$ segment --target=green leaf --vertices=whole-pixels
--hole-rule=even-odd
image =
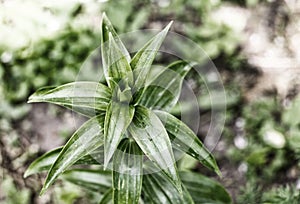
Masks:
[[[118,145],[122,138],[127,128],[131,122],[135,111],[134,107],[129,105],[130,104],[124,104],[113,101],[112,101],[108,107],[107,110],[105,118],[104,131],[104,168],[107,168],[109,162],[118,146]]]
[[[133,76],[131,68],[126,58],[122,53],[118,47],[111,33],[109,33],[109,45],[108,66],[108,83],[111,88],[114,89],[113,85],[111,82],[111,80],[119,84],[120,87],[128,87],[128,85],[133,85]]]
[[[180,176],[182,181],[191,195],[195,203],[221,204],[228,204],[232,203],[230,196],[226,190],[217,182],[209,178],[198,173],[186,172],[180,172]]]
[[[114,47],[117,47],[120,52],[121,52],[121,56],[125,58],[128,64],[131,60],[131,58],[129,53],[114,29],[111,23],[104,13],[102,18],[101,31],[101,45],[102,61],[104,72],[105,77],[109,85],[109,60],[111,51],[110,42],[109,43],[111,37],[109,37],[110,35],[113,37],[114,41]]]
[[[216,162],[212,154],[207,150],[203,144],[191,129],[181,121],[175,117],[170,114],[166,112],[156,110],[155,113],[160,119],[164,125],[172,141],[172,145],[177,149],[187,153],[188,154],[201,162],[205,166],[214,171],[219,175],[221,174]]]
[[[98,170],[92,169],[71,169],[73,170],[69,170],[64,173],[63,173],[61,178],[75,184],[87,189],[98,192],[102,193],[106,192],[108,188],[111,188],[112,179],[111,176],[111,172],[109,171]]]
[[[99,204],[112,204],[113,202],[113,190],[111,189],[109,189],[104,195],[100,201]]]
[[[85,123],[76,131],[63,148],[55,162],[51,167],[49,171],[41,193],[42,194],[44,193],[60,174],[62,174],[66,169],[72,165],[82,157],[88,154],[103,144],[103,128],[104,118],[102,114],[98,116],[91,119]]]
[[[32,162],[30,166],[29,166],[24,174],[24,178],[25,178],[33,174],[38,173],[49,170],[54,162],[55,162],[59,155],[59,154],[63,148],[64,147],[60,147],[46,153]],[[102,164],[103,158],[103,148],[98,148],[98,149],[94,151],[89,154],[84,156],[77,161],[76,161],[74,165],[78,165],[82,164],[86,165],[90,164],[93,165]]]
[[[172,108],[177,102],[181,93],[181,89],[184,78],[188,72],[192,67],[184,61],[178,61],[171,64],[150,83],[145,89],[142,95],[138,104],[145,106],[152,109],[157,109],[168,110]]]
[[[146,203],[161,204],[161,203],[168,204],[192,204],[194,203],[190,195],[183,185],[183,196],[181,196],[180,192],[178,192],[177,188],[170,182],[168,176],[167,178],[165,174],[159,173],[150,173],[152,174],[148,174],[144,175],[143,180],[143,195],[144,193]]]
[[[178,177],[177,170],[173,153],[170,140],[166,131],[163,125],[157,116],[152,112],[146,108],[141,106],[137,106],[134,119],[132,124],[129,128],[129,132],[142,150],[148,158],[156,164],[171,180],[181,192],[181,183]]]
[[[120,143],[117,151],[114,156],[113,163],[113,190],[114,203],[134,204],[138,204],[140,198],[142,186],[143,162],[143,154],[139,147],[135,142],[128,139],[123,139]]]
[[[75,111],[83,114],[89,116],[94,116],[97,111],[105,111],[111,98],[111,93],[108,87],[99,83],[93,82],[72,82],[74,83],[69,83],[55,88],[49,87],[42,88],[37,91],[29,97],[29,103],[36,102],[47,102],[63,106]]]
[[[38,173],[43,171],[48,170],[55,161],[57,158],[59,154],[62,149],[62,147],[60,147],[46,153],[31,163],[24,174],[24,178],[25,178],[33,174]]]
[[[136,90],[143,87],[148,74],[151,66],[160,47],[167,34],[169,29],[172,24],[172,22],[170,22],[166,27],[165,29],[164,29],[150,40],[150,41],[146,43],[146,45],[137,52],[133,58],[130,63],[132,69],[134,73],[135,83]]]

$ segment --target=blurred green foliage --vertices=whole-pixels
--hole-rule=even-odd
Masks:
[[[300,193],[298,188],[294,185],[289,185],[285,186],[282,186],[277,188],[273,188],[269,191],[264,194],[262,200],[263,203],[268,204],[276,203],[279,204],[298,204],[300,201]]]
[[[300,109],[299,102],[299,96],[292,100],[288,105],[284,106],[275,97],[265,97],[242,107],[242,113],[236,121],[235,127],[227,127],[230,135],[234,135],[233,142],[227,152],[227,157],[238,165],[242,164],[246,164],[245,176],[247,180],[246,185],[241,191],[237,201],[245,201],[249,203],[299,203],[299,196],[297,193],[296,186],[298,181],[297,170],[300,164],[299,159],[300,135],[300,121],[295,114],[299,113]],[[284,187],[288,184],[292,185],[289,187]]]
[[[300,196],[298,187],[295,185],[283,185],[275,187],[272,187],[272,188],[268,190],[264,190],[254,181],[249,181],[246,185],[241,191],[241,195],[237,198],[237,203],[247,203],[252,204],[256,203],[269,204],[298,204],[300,200]]]
[[[131,4],[124,0],[111,0],[106,3],[104,9],[111,18],[112,23],[114,24],[119,32],[127,32],[143,28],[149,28],[149,24],[155,28],[155,26],[161,27],[161,25],[155,24],[159,22],[165,23],[173,19],[176,23],[174,30],[176,32],[184,35],[198,44],[211,58],[215,58],[222,54],[229,56],[233,55],[240,41],[240,37],[230,28],[224,24],[221,24],[212,17],[212,13],[222,6],[224,4],[219,0],[204,0],[200,1],[188,0],[157,0],[151,1],[131,0]]]
[[[52,4],[49,2],[30,2],[24,3],[16,0],[11,6],[8,2],[0,4],[0,8],[3,12],[1,17],[0,26],[3,30],[1,37],[9,41],[1,41],[0,52],[0,107],[0,117],[17,119],[23,116],[30,109],[23,103],[32,92],[39,87],[47,85],[56,85],[67,82],[74,81],[82,63],[90,53],[93,50],[100,44],[97,38],[99,34],[90,22],[93,18],[88,15],[97,15],[99,11],[99,5],[74,3]],[[94,5],[97,9],[92,13],[88,13]],[[22,8],[27,11],[21,11]]]
[[[99,44],[95,42],[96,34],[87,29],[76,29],[69,27],[60,34],[54,39],[49,39],[41,40],[38,45],[33,46],[29,48],[27,47],[12,53],[5,52],[1,55],[10,55],[12,59],[8,62],[1,62],[1,69],[4,70],[2,76],[5,82],[3,86],[5,98],[13,103],[23,102],[25,100],[32,90],[44,85],[57,84],[69,81],[74,81],[78,71],[82,63],[91,51]]]
[[[16,187],[12,178],[10,177],[6,177],[1,183],[1,189],[3,189],[3,196],[6,198],[4,202],[0,201],[1,204],[29,204],[30,202],[30,193],[29,189],[24,189],[20,190]]]

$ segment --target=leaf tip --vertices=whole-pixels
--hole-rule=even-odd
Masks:
[[[103,29],[106,30],[107,29],[107,25],[109,21],[107,17],[105,12],[103,12],[100,26],[102,30]]]
[[[165,30],[169,30],[172,25],[174,21],[173,20],[169,22],[165,29]]]
[[[33,99],[29,98],[27,102],[28,103],[34,103],[35,101]]]
[[[35,173],[29,168],[24,172],[23,177],[24,179],[33,174]]]
[[[45,185],[41,190],[39,194],[39,196],[40,196],[44,195],[47,189],[46,187],[45,189]]]
[[[30,174],[28,171],[24,171],[26,172],[23,174],[23,177],[24,179],[28,177]]]
[[[106,12],[103,12],[102,16],[102,20],[104,19],[108,19],[107,18]]]
[[[39,95],[35,93],[31,95],[30,95],[28,99],[27,103],[42,102],[42,98],[38,96]]]
[[[217,163],[213,156],[212,157],[213,162],[212,171],[213,169],[215,173],[221,178],[222,178],[222,172],[221,172]]]
[[[218,167],[217,167],[215,171],[215,172],[221,179],[223,177],[222,173]]]
[[[34,96],[34,94],[33,94],[29,96],[27,103],[32,103]]]

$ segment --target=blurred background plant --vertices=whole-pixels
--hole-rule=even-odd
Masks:
[[[71,113],[57,107],[43,104],[33,105],[26,104],[28,96],[39,87],[57,85],[74,81],[84,60],[100,43],[100,20],[101,12],[105,11],[119,33],[148,28],[160,29],[171,20],[175,21],[172,31],[183,35],[199,44],[214,62],[223,80],[227,97],[227,119],[222,138],[214,151],[224,177],[219,180],[229,191],[236,203],[299,203],[300,118],[299,75],[300,53],[298,47],[300,43],[299,16],[300,7],[299,1],[291,0],[204,0],[200,1],[188,0],[137,0],[77,1],[73,0],[63,1],[38,0],[34,1],[2,0],[0,4],[0,156],[0,203],[94,203],[98,200],[92,192],[84,191],[71,184],[56,185],[53,190],[40,198],[37,193],[43,182],[37,182],[39,177],[23,179],[23,173],[30,162],[48,150],[61,145],[75,129]],[[199,137],[203,139],[205,130],[209,121],[211,103],[203,82],[191,73],[187,78],[199,95],[199,104],[202,116]],[[191,158],[187,158],[180,162],[181,169],[188,169],[212,176],[199,166],[195,165]]]

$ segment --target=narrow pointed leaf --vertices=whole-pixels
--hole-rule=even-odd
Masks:
[[[29,98],[29,103],[36,102],[47,102],[63,106],[75,111],[89,116],[94,115],[98,111],[105,111],[108,104],[111,98],[111,93],[108,87],[99,83],[93,82],[75,82],[69,83],[64,85],[53,88],[54,87],[48,87],[40,89],[33,94]]]
[[[155,113],[160,119],[164,125],[172,141],[172,145],[177,149],[185,152],[191,156],[198,160],[205,166],[214,171],[220,176],[220,172],[216,162],[212,154],[207,150],[203,144],[191,129],[181,121],[175,117],[170,114],[166,112],[156,110]]]
[[[133,141],[129,141],[129,139],[123,139],[120,143],[117,151],[114,156],[113,163],[113,169],[114,167],[113,176],[113,193],[114,203],[131,204],[138,204],[140,198],[142,186],[143,162],[143,156],[142,152],[137,144]]]
[[[131,60],[131,58],[127,50],[121,40],[117,34],[108,18],[107,18],[105,14],[103,14],[101,28],[101,46],[102,62],[104,70],[104,74],[108,83],[109,83],[108,73],[109,65],[110,48],[109,45],[109,35],[111,35],[114,39],[116,46],[120,51],[122,55],[123,56],[124,56],[128,64]]]
[[[203,203],[224,204],[228,204],[232,203],[230,196],[226,190],[217,182],[209,178],[198,173],[188,172],[180,172],[180,176],[182,180],[182,181],[192,197],[195,203]]]
[[[157,172],[159,173],[146,174],[143,178],[143,194],[147,203],[160,204],[162,203],[167,204],[194,204],[194,203],[189,193],[185,188],[183,185],[183,195],[180,194],[175,186],[170,182],[168,176],[167,178],[164,174]]]
[[[85,123],[76,131],[63,148],[55,162],[51,167],[49,171],[41,193],[42,195],[61,173],[63,173],[65,170],[85,155],[89,154],[91,152],[103,144],[103,128],[104,118],[102,114],[98,116],[91,119]]]
[[[145,89],[138,103],[139,104],[147,107],[153,109],[170,110],[177,102],[179,98],[181,91],[182,85],[184,78],[188,72],[192,67],[184,61],[178,61],[170,65],[149,84]]]
[[[100,204],[113,204],[113,190],[111,189],[109,189],[103,196],[99,203]]]
[[[157,116],[151,111],[144,107],[138,106],[136,110],[132,125],[129,127],[129,131],[132,136],[142,150],[148,158],[152,161],[170,178],[178,189],[181,190],[180,178],[178,178],[176,165],[170,141],[167,133],[163,125]]]
[[[121,86],[132,85],[133,83],[133,76],[131,68],[126,58],[122,53],[118,47],[111,33],[109,33],[109,46],[108,65],[107,63],[108,69],[108,84],[113,88],[111,83],[111,79],[112,80],[117,83]]]
[[[100,193],[104,193],[108,190],[107,189],[111,188],[112,179],[111,178],[111,173],[112,172],[108,171],[89,169],[73,169],[67,171],[63,174],[61,178],[75,184],[87,189]]]
[[[146,45],[137,52],[133,58],[130,63],[132,69],[134,73],[135,83],[136,90],[143,87],[151,66],[159,49],[169,30],[172,23],[171,21],[166,27],[165,29],[164,29],[150,40]]]
[[[55,162],[59,155],[59,154],[63,148],[64,147],[59,147],[44,154],[31,163],[24,174],[24,178],[25,178],[33,174],[38,173],[49,170],[54,162]],[[98,149],[94,151],[89,154],[84,156],[74,163],[74,165],[78,165],[82,164],[87,165],[91,164],[92,165],[96,165],[103,164],[103,148],[98,148]]]
[[[24,178],[25,178],[33,174],[48,170],[55,161],[57,158],[59,154],[62,149],[62,147],[60,147],[46,153],[31,163],[24,174]]]
[[[133,107],[128,104],[124,104],[113,101],[112,101],[108,107],[107,110],[105,118],[104,131],[104,168],[107,168],[109,162],[113,155],[127,128],[131,122],[134,114],[134,107]]]

